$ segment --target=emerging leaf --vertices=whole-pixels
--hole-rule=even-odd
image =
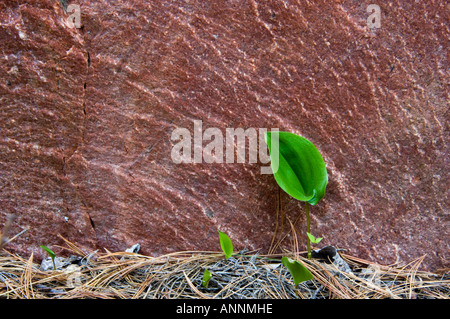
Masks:
[[[323,238],[321,237],[317,237],[319,238],[314,237],[313,235],[308,232],[307,231],[307,235],[311,242],[315,244],[318,244]]]
[[[56,254],[49,248],[43,245],[40,246],[40,247],[45,250],[52,259],[54,259],[56,256]]]
[[[317,204],[320,199],[325,195],[325,189],[328,182],[328,176],[325,163],[320,153],[314,145],[308,140],[298,135],[288,132],[268,132],[264,134],[269,149],[271,160],[271,165],[274,172],[274,177],[280,187],[291,196],[301,201],[306,201],[313,205]],[[278,139],[278,143],[272,143],[273,134],[277,134]],[[279,152],[278,156],[274,156],[275,151]]]
[[[56,270],[56,266],[55,261],[56,254],[49,248],[43,245],[39,246],[46,251],[50,257],[52,261],[53,265],[53,269]]]
[[[220,231],[218,231],[220,239],[220,244],[223,251],[225,255],[225,258],[227,259],[232,256],[233,250],[233,246],[230,238],[224,233]]]
[[[205,288],[207,288],[208,285],[212,275],[211,276],[211,272],[207,269],[205,267],[204,275],[203,273],[202,286]]]
[[[287,257],[282,257],[282,264],[288,269],[294,280],[295,287],[297,287],[299,283],[309,280],[313,279],[313,275],[311,273],[306,267],[296,260],[292,260]]]

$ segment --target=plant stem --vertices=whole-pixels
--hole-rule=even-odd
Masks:
[[[307,232],[310,233],[310,220],[309,207],[309,203],[307,202],[305,202],[305,206],[307,222]],[[308,258],[311,259],[311,243],[308,235],[307,237],[307,244],[308,254]]]
[[[278,203],[276,211],[276,220],[275,229],[270,246],[268,253],[271,254],[274,252],[279,245],[280,241],[279,242],[275,244],[275,240],[278,234],[279,224],[279,219],[280,215],[283,222],[282,202],[281,193],[281,189],[279,186],[278,191]],[[281,224],[281,229],[283,225],[284,224]]]

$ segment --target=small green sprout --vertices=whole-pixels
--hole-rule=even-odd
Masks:
[[[50,257],[51,257],[53,264],[54,270],[56,270],[55,260],[56,254],[49,248],[43,245],[40,246],[40,247],[47,252]]]
[[[299,261],[295,260],[291,260],[290,258],[286,257],[282,257],[282,263],[289,271],[292,276],[294,281],[295,287],[297,287],[299,283],[313,279],[313,276],[309,270],[302,264]]]
[[[203,273],[202,286],[205,288],[207,288],[212,275],[211,276],[211,272],[207,269],[205,267],[204,275]]]
[[[228,235],[220,231],[218,231],[220,240],[220,244],[223,251],[225,255],[225,258],[228,259],[233,253],[233,245],[230,238],[229,239]]]
[[[311,242],[311,243],[316,244],[320,243],[320,241],[324,238],[320,237],[317,237],[317,238],[313,235],[308,232],[307,231],[307,235],[308,237]]]

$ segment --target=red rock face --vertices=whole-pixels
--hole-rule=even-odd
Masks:
[[[213,127],[225,132],[226,128],[277,128],[303,135],[316,145],[326,161],[330,178],[326,196],[312,210],[312,233],[325,238],[321,244],[338,246],[357,256],[381,263],[405,263],[426,254],[422,267],[433,270],[448,266],[448,137],[448,74],[447,43],[449,35],[446,4],[405,1],[380,2],[380,28],[369,29],[367,6],[373,2],[347,1],[340,3],[304,1],[298,4],[287,1],[137,1],[85,1],[80,5],[81,28],[73,28],[59,1],[8,1],[0,4],[0,108],[0,225],[14,212],[18,217],[9,235],[29,229],[6,247],[22,254],[41,254],[40,245],[62,244],[57,233],[87,249],[123,250],[135,243],[141,243],[141,253],[154,255],[181,250],[219,250],[217,229],[228,233],[236,248],[268,250],[275,227],[278,189],[273,176],[260,174],[261,163],[174,163],[171,157],[173,130],[186,127],[193,135],[193,120],[202,120],[204,130]],[[303,204],[282,193],[285,226],[300,214],[297,226],[301,249],[306,249],[305,223]],[[281,247],[292,249],[292,236],[288,236]]]

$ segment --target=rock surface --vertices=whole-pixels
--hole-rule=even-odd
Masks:
[[[320,149],[330,173],[327,194],[312,210],[312,233],[325,238],[321,244],[347,249],[347,253],[384,264],[406,263],[427,253],[422,266],[431,270],[448,267],[449,236],[448,193],[448,7],[442,2],[394,1],[380,2],[381,28],[369,29],[366,22],[368,1],[329,2],[325,1],[167,1],[83,1],[81,5],[81,28],[73,28],[59,1],[9,1],[0,3],[0,108],[0,226],[10,213],[17,215],[10,237],[29,226],[28,230],[5,247],[18,253],[45,256],[39,246],[63,244],[57,233],[89,251],[100,248],[122,251],[138,242],[143,254],[155,255],[182,250],[219,250],[217,229],[228,233],[236,249],[246,248],[268,250],[275,227],[278,187],[272,175],[260,175],[260,163],[176,163],[171,160],[172,133],[176,128],[187,128],[193,135],[193,120],[203,120],[203,128],[274,128],[294,132],[311,140]],[[300,215],[297,225],[300,249],[306,249],[305,222],[302,204],[282,193],[285,226]],[[284,248],[292,248],[292,235],[283,242]]]

